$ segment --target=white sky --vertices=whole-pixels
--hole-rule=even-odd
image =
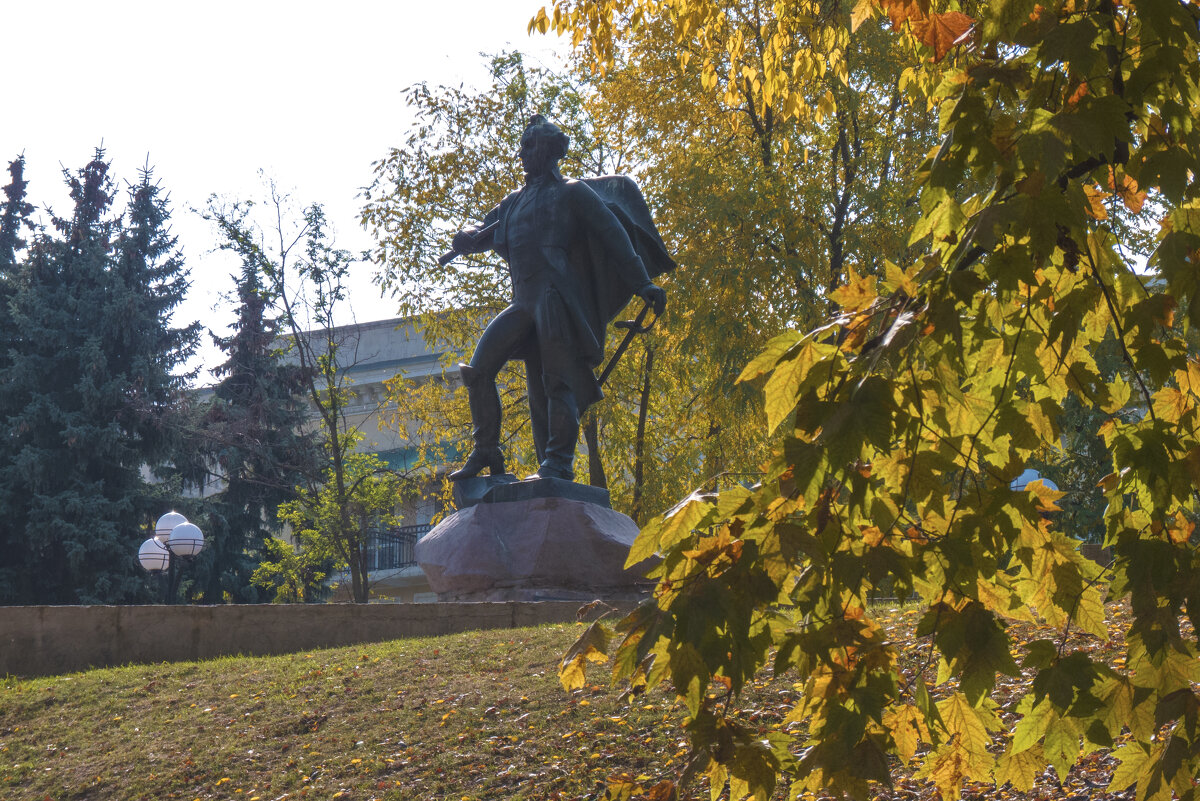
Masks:
[[[61,170],[82,168],[102,140],[117,180],[134,181],[147,158],[172,201],[173,225],[191,272],[192,289],[175,322],[197,320],[221,332],[231,319],[230,306],[221,300],[238,266],[212,251],[215,242],[208,224],[188,209],[202,207],[211,193],[246,198],[261,194],[260,167],[301,204],[323,202],[338,246],[357,252],[371,247],[369,236],[358,226],[359,190],[371,180],[371,163],[401,143],[410,121],[402,90],[413,83],[486,85],[485,53],[518,48],[538,63],[553,66],[566,45],[554,36],[526,36],[527,21],[547,0],[341,0],[337,2],[214,0],[202,3],[127,0],[103,3],[49,0],[3,0],[0,15],[0,62],[6,67],[5,119],[0,120],[0,186],[8,182],[7,163],[24,152],[30,202],[67,214],[70,208]],[[362,264],[352,297],[353,315],[359,322],[393,316],[394,309],[370,282],[371,268]],[[208,368],[221,360],[205,335],[200,362]]]

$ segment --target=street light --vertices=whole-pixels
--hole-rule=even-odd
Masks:
[[[138,558],[140,565],[149,572],[158,573],[167,569],[171,554],[157,538],[152,537],[146,540],[139,549]]]
[[[165,602],[171,604],[177,592],[179,575],[175,562],[177,557],[191,558],[199,554],[204,546],[204,538],[200,528],[189,522],[182,514],[172,511],[160,517],[156,523],[154,536],[144,541],[138,551],[138,561],[143,568],[153,574],[168,573]]]

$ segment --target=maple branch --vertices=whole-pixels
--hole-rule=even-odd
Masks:
[[[1131,370],[1146,403],[1149,416],[1153,421],[1157,422],[1157,418],[1153,408],[1153,403],[1151,394],[1142,378],[1125,341],[1126,334],[1114,300],[1109,289],[1102,279],[1089,246],[1086,251],[1090,269],[1103,294],[1107,306],[1113,319],[1114,326],[1118,334],[1117,338],[1122,352],[1123,358]]]

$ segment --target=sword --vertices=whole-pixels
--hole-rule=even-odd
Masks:
[[[605,381],[631,343],[635,335],[650,331],[658,320],[658,314],[653,318],[648,325],[641,325],[653,305],[647,301],[634,320],[625,320],[614,323],[615,327],[627,329],[627,332],[598,378],[598,384],[603,385]]]

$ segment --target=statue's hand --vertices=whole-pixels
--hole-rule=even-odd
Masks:
[[[652,307],[656,315],[661,315],[665,309],[666,299],[666,295],[665,290],[658,286],[653,284],[647,284],[636,293]]]
[[[475,246],[476,242],[475,230],[469,229],[456,233],[452,241],[452,247],[455,252],[462,253],[467,253]]]

